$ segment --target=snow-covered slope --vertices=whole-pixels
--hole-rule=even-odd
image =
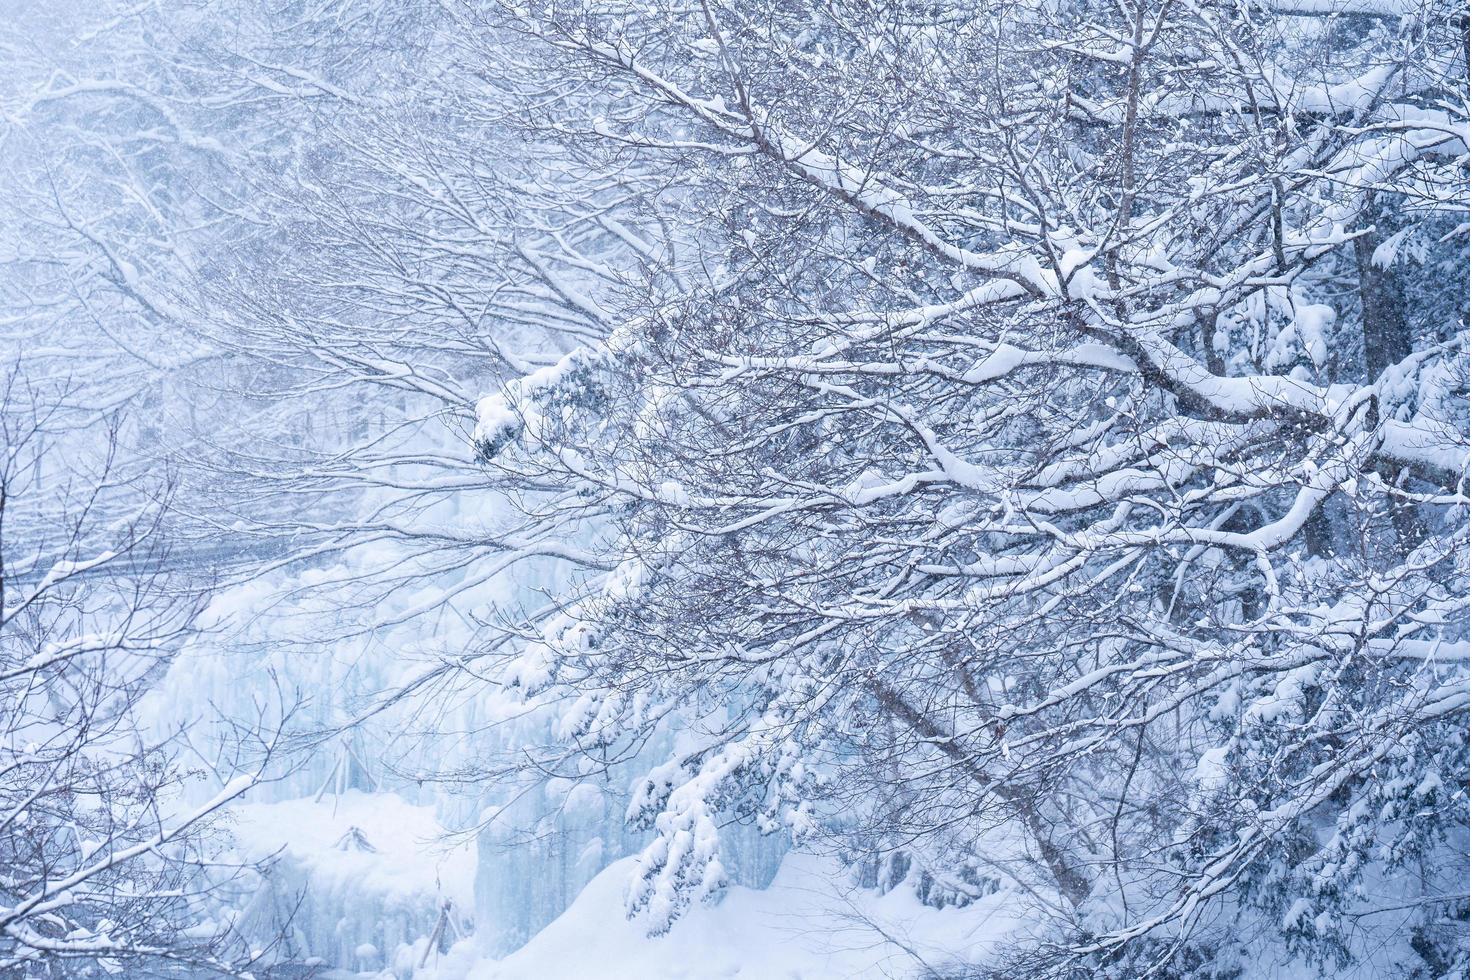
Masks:
[[[475,858],[472,842],[448,843],[432,806],[414,806],[393,793],[367,793],[351,790],[339,795],[239,805],[234,811],[233,839],[245,858],[273,861],[273,873],[253,898],[251,914],[276,920],[254,922],[254,933],[265,935],[284,925],[294,947],[283,951],[288,956],[380,974],[407,976],[422,962],[431,938],[446,943],[471,931]]]
[[[477,957],[472,941],[457,945],[439,964],[436,980],[556,980],[560,978],[597,978],[601,980],[809,980],[921,976],[956,962],[984,959],[1008,935],[1025,927],[1007,913],[1015,898],[1003,890],[965,909],[936,910],[920,906],[907,888],[883,894],[854,889],[834,861],[792,853],[768,889],[730,888],[718,904],[696,908],[677,922],[666,936],[650,939],[639,922],[624,915],[624,890],[633,870],[633,859],[618,860],[595,877],[566,912],[519,950],[499,961]]]

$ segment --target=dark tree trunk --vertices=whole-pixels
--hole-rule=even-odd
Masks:
[[[1354,245],[1362,310],[1363,348],[1367,380],[1376,380],[1387,368],[1408,356],[1412,349],[1410,331],[1406,320],[1403,284],[1392,263],[1376,264],[1373,259],[1376,249],[1391,236],[1388,214],[1376,195],[1370,195],[1364,211],[1364,221],[1375,226],[1373,231],[1356,239]]]
[[[1412,338],[1407,316],[1403,283],[1393,261],[1374,262],[1374,253],[1395,231],[1390,211],[1378,195],[1369,193],[1362,215],[1364,224],[1372,224],[1373,231],[1354,240],[1362,318],[1362,338],[1366,380],[1375,381],[1391,366],[1405,359],[1412,351]],[[1424,539],[1424,528],[1415,506],[1406,502],[1393,502],[1390,514],[1402,551],[1407,552]]]

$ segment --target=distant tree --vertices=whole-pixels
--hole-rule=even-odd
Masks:
[[[165,529],[166,484],[140,484],[119,475],[119,425],[114,415],[86,410],[54,383],[32,381],[13,363],[0,389],[0,976],[35,977],[203,970],[232,973],[251,965],[261,952],[244,949],[209,900],[232,873],[210,824],[221,809],[260,780],[273,746],[264,732],[242,732],[235,759],[220,745],[221,792],[203,805],[185,806],[178,788],[194,774],[181,764],[183,734],[153,732],[139,706],[192,625],[199,590],[171,575]]]

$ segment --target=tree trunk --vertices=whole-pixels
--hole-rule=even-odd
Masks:
[[[1412,352],[1412,337],[1407,318],[1403,284],[1391,256],[1383,256],[1381,261],[1374,261],[1377,250],[1394,233],[1390,212],[1378,195],[1369,193],[1361,216],[1365,223],[1372,223],[1373,231],[1354,240],[1362,318],[1363,354],[1367,381],[1372,384],[1391,366],[1405,359]],[[1406,552],[1416,546],[1424,537],[1423,523],[1412,503],[1395,501],[1390,503],[1390,514],[1402,551]]]

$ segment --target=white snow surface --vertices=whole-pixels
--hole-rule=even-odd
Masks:
[[[278,853],[300,865],[318,886],[338,887],[364,894],[394,896],[405,902],[428,901],[437,909],[437,899],[449,899],[462,909],[473,908],[474,849],[470,841],[446,846],[445,833],[432,806],[416,806],[391,793],[368,793],[351,789],[341,794],[327,794],[319,801],[307,798],[268,803],[244,803],[233,809],[237,821],[231,829],[238,847],[256,860]],[[349,838],[355,828],[359,837]]]
[[[247,916],[261,920],[253,928],[266,930],[288,922],[292,943],[287,955],[336,967],[323,976],[410,977],[421,962],[442,916],[450,938],[470,934],[476,860],[472,841],[446,844],[445,832],[432,806],[416,806],[393,793],[350,791],[321,797],[237,805],[234,838],[242,854],[255,860],[274,857],[274,872],[252,900]]]
[[[591,977],[601,980],[833,980],[919,976],[944,966],[978,962],[994,954],[1006,938],[1027,927],[1009,911],[1023,906],[1004,889],[966,908],[938,910],[921,906],[909,889],[900,887],[884,895],[854,887],[836,861],[810,855],[790,854],[770,887],[760,890],[731,886],[718,903],[695,906],[664,935],[650,939],[640,921],[626,918],[624,894],[635,869],[632,857],[613,863],[590,882],[567,911],[518,950],[498,961],[478,957],[472,939],[455,947],[438,963],[434,980],[544,980]]]

